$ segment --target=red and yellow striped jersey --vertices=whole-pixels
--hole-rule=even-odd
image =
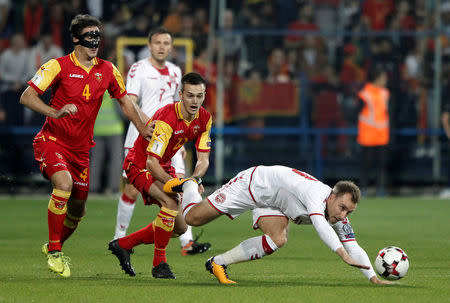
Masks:
[[[53,89],[51,99],[49,106],[59,110],[66,104],[73,104],[77,106],[78,112],[74,115],[68,115],[62,118],[58,119],[47,117],[45,122],[41,130],[37,136],[45,136],[72,150],[84,150],[88,149],[94,145],[93,138],[93,130],[95,122],[103,97],[104,93],[107,89],[113,98],[121,98],[127,93],[125,87],[122,77],[117,69],[111,62],[95,58],[93,67],[87,68],[80,64],[73,52],[66,56],[50,60],[43,65],[28,83],[33,88],[40,94],[41,94],[49,88]]]
[[[146,164],[147,156],[150,155],[158,159],[162,167],[167,168],[170,164],[171,159],[178,150],[187,142],[192,140],[196,140],[195,146],[197,151],[202,152],[208,152],[211,148],[210,132],[212,123],[212,116],[202,106],[193,120],[189,122],[184,119],[180,109],[181,102],[175,103],[166,105],[157,111],[149,123],[153,120],[156,121],[155,128],[152,138],[148,141],[139,135],[133,147],[129,152],[126,158],[125,162],[132,162],[141,169],[146,169]]]

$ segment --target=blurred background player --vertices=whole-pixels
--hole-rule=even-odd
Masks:
[[[360,175],[362,192],[366,194],[369,184],[370,171],[376,171],[376,196],[386,196],[387,160],[387,156],[390,133],[389,116],[389,103],[390,93],[387,86],[388,75],[382,66],[376,66],[369,71],[367,83],[358,94],[358,98],[360,111],[358,119],[358,128],[357,143],[362,147],[361,168]]]
[[[253,229],[260,229],[265,235],[247,239],[234,248],[207,260],[205,266],[222,284],[234,284],[235,282],[229,279],[226,271],[227,265],[258,259],[271,254],[284,245],[287,241],[290,220],[297,224],[312,224],[323,242],[347,264],[361,269],[362,273],[374,284],[391,284],[391,282],[378,279],[372,267],[366,252],[358,245],[354,233],[347,216],[355,210],[361,196],[359,188],[352,181],[339,181],[332,189],[307,173],[284,166],[256,166],[240,172],[226,184],[203,200],[199,192],[198,184],[190,180],[186,180],[183,185],[183,194],[182,211],[187,223],[196,226],[201,226],[215,219],[224,214],[233,219],[248,210],[253,211]]]
[[[188,180],[196,180],[197,185],[202,183],[199,179],[205,174],[209,166],[209,157],[211,145],[210,133],[212,122],[212,115],[201,106],[205,100],[206,88],[206,82],[201,75],[194,73],[188,73],[181,79],[180,102],[169,104],[158,110],[151,119],[156,122],[152,138],[148,142],[144,137],[139,136],[125,159],[123,166],[129,180],[142,195],[145,205],[155,204],[161,207],[156,219],[146,227],[127,236],[116,239],[109,243],[109,249],[117,257],[122,268],[129,276],[134,276],[135,272],[130,262],[130,251],[137,245],[154,243],[154,252],[152,274],[154,278],[176,279],[167,262],[165,251],[173,232],[177,235],[184,233],[187,227],[183,217],[179,212],[178,195],[174,192],[180,192],[182,179],[176,177],[175,170],[171,164],[171,160],[177,151],[188,141],[195,141],[197,161],[192,175]],[[201,185],[196,189],[203,193],[204,189]]]
[[[182,74],[180,68],[167,60],[171,53],[173,46],[173,38],[171,33],[163,27],[158,27],[150,31],[148,38],[148,48],[150,51],[150,56],[135,63],[131,67],[127,77],[127,90],[130,97],[134,102],[138,102],[142,110],[147,116],[152,117],[155,112],[166,105],[179,101],[179,93]],[[139,192],[128,180],[124,171],[123,176],[125,185],[123,193],[118,202],[117,218],[114,239],[124,237],[129,226],[135,206],[135,202],[138,196]],[[181,245],[181,253],[184,255],[202,253],[210,248],[210,243],[199,243],[193,239],[192,228],[188,227],[187,231],[179,237]],[[171,161],[171,165],[175,170],[177,177],[185,177],[185,166],[184,162],[185,150],[183,146],[174,156]],[[125,150],[125,157],[132,147],[138,135],[138,131],[134,125],[130,124],[128,130],[124,146]]]
[[[146,126],[147,118],[128,97],[122,77],[114,65],[107,61],[97,58],[101,23],[98,19],[88,15],[77,15],[71,22],[70,29],[74,50],[71,54],[46,62],[29,82],[20,99],[23,105],[47,117],[44,125],[33,141],[35,157],[40,166],[43,176],[51,181],[53,189],[48,206],[48,219],[49,241],[43,245],[42,252],[46,255],[49,269],[64,277],[70,276],[69,260],[61,251],[62,246],[75,230],[86,212],[85,206],[89,189],[89,149],[94,146],[93,137],[94,124],[106,89],[119,102],[123,112],[138,128],[140,133],[145,137],[151,136],[151,130]],[[52,98],[49,106],[44,103],[39,96],[45,92],[48,88],[52,88]]]

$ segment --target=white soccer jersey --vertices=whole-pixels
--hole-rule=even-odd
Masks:
[[[310,215],[315,213],[324,214],[326,205],[325,200],[332,192],[331,188],[308,174],[288,167],[280,166],[257,166],[252,173],[249,189],[253,199],[260,206],[266,206],[280,209],[285,215],[298,224],[311,224]]]
[[[126,87],[128,94],[138,96],[138,103],[142,110],[147,116],[152,117],[155,112],[160,108],[168,104],[178,101],[182,75],[179,67],[172,63],[166,61],[166,69],[160,70],[152,65],[148,58],[135,62],[131,67],[127,76],[127,82]],[[124,145],[125,148],[132,148],[135,141],[139,134],[134,124],[130,123]]]
[[[234,178],[222,187],[209,196],[208,199],[218,210],[233,218],[238,216],[247,210],[252,210],[256,208],[273,208],[278,210],[298,224],[311,224],[310,215],[316,213],[323,215],[326,207],[325,200],[330,194],[332,189],[308,174],[288,167],[280,166],[256,166],[241,172]]]
[[[342,246],[337,235],[325,218],[326,199],[332,192],[331,188],[308,174],[295,169],[283,166],[257,166],[246,170],[240,173],[228,183],[208,197],[209,203],[219,211],[233,218],[238,216],[247,210],[252,210],[254,219],[254,225],[257,229],[259,217],[270,216],[285,216],[298,224],[313,224],[321,239],[334,251]]]

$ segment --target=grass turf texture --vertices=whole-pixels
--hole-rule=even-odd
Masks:
[[[257,231],[252,231],[250,212],[233,221],[224,216],[204,227],[204,233],[201,240],[213,243],[211,250],[202,255],[181,257],[178,239],[172,239],[167,250],[168,261],[177,277],[176,281],[153,279],[151,273],[153,246],[138,246],[132,256],[132,263],[138,273],[136,277],[128,277],[121,271],[117,259],[106,249],[114,230],[117,200],[91,197],[88,202],[88,211],[79,228],[66,244],[63,250],[72,260],[72,277],[65,279],[49,271],[40,249],[47,238],[47,197],[27,199],[0,198],[0,302],[220,302],[329,302],[333,301],[356,302],[450,302],[450,236],[450,202],[445,200],[401,198],[365,199],[350,218],[360,245],[365,248],[372,262],[380,249],[386,246],[393,245],[403,248],[410,258],[410,268],[406,277],[393,286],[371,285],[359,271],[344,264],[318,237],[312,226],[299,226],[292,224],[287,245],[273,255],[260,260],[229,266],[229,276],[239,284],[231,286],[219,285],[213,276],[205,271],[204,264],[209,256],[221,253],[247,238],[259,235]],[[146,207],[138,203],[129,231],[135,231],[154,219],[158,207]],[[200,230],[194,229],[194,234]]]

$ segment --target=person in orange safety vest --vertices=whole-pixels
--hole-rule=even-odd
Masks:
[[[362,148],[360,184],[363,191],[367,191],[371,174],[371,167],[373,163],[376,168],[376,176],[377,196],[386,196],[386,175],[387,153],[387,146],[389,142],[389,115],[388,104],[390,96],[390,92],[386,87],[388,76],[386,71],[380,67],[375,67],[368,72],[368,81],[358,94],[361,109],[358,118],[358,129],[357,142]]]

